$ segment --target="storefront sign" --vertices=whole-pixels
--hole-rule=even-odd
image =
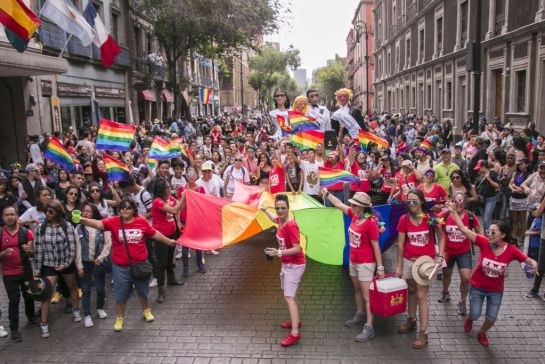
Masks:
[[[125,98],[125,91],[124,89],[114,88],[109,88],[95,87],[95,97],[100,98]]]
[[[58,97],[54,96],[51,99],[52,121],[52,127],[53,131],[57,131],[62,132],[62,124],[60,108],[60,101]]]
[[[57,83],[57,95],[65,97],[87,97],[91,96],[91,86],[73,84],[63,83]]]

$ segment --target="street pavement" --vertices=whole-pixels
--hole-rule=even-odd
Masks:
[[[209,273],[202,275],[196,272],[195,261],[191,261],[191,275],[182,287],[168,287],[166,301],[162,304],[155,303],[156,289],[152,290],[152,310],[155,316],[155,322],[146,323],[134,297],[129,302],[123,332],[117,333],[112,330],[115,316],[111,287],[108,283],[107,310],[109,317],[103,321],[94,317],[95,327],[89,328],[71,321],[71,315],[63,313],[63,303],[52,306],[50,317],[50,339],[41,339],[38,328],[26,326],[24,315],[21,311],[23,343],[15,343],[8,338],[0,340],[0,363],[58,362],[81,363],[289,363],[310,362],[333,363],[448,363],[452,362],[475,363],[532,363],[545,362],[545,303],[540,299],[529,300],[522,297],[530,284],[518,264],[511,264],[502,306],[497,323],[489,333],[490,347],[484,348],[476,340],[476,329],[483,320],[477,322],[471,336],[463,332],[463,318],[456,313],[458,279],[455,272],[452,287],[452,302],[445,304],[436,303],[440,290],[440,281],[433,284],[430,296],[429,346],[419,351],[410,348],[416,333],[398,334],[397,327],[406,320],[404,315],[375,319],[376,338],[370,342],[360,343],[353,341],[362,328],[346,328],[342,323],[355,313],[353,292],[346,268],[320,264],[309,260],[298,295],[298,301],[303,323],[301,342],[290,348],[281,348],[280,342],[288,332],[278,326],[289,317],[279,286],[280,261],[267,262],[262,249],[275,245],[274,235],[266,232],[256,238],[221,250],[220,256],[205,255]],[[0,291],[0,305],[4,313],[1,322],[7,329],[7,299],[3,287]],[[386,269],[391,272],[395,265],[395,246],[386,253]]]

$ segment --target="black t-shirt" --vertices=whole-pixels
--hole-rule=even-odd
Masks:
[[[13,206],[16,202],[16,200],[14,196],[10,194],[6,194],[4,197],[0,197],[0,212],[3,211],[4,208],[8,206]]]
[[[495,189],[491,186],[489,181],[483,176],[485,175],[482,175],[478,177],[477,187],[477,191],[478,195],[483,197],[485,198],[492,197],[496,195],[496,189]],[[494,182],[498,183],[498,174],[494,171],[490,171],[490,177]]]

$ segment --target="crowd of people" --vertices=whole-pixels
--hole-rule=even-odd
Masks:
[[[158,288],[154,299],[160,304],[167,299],[166,285],[179,286],[190,273],[190,249],[175,244],[187,220],[185,190],[231,199],[237,183],[258,186],[276,195],[275,214],[263,208],[277,226],[278,247],[267,249],[266,254],[282,259],[281,284],[291,318],[280,326],[291,330],[281,344],[288,347],[300,341],[302,324],[296,302],[296,293],[305,271],[305,256],[299,244],[298,224],[290,217],[287,193],[303,193],[338,209],[352,219],[349,230],[350,276],[355,290],[356,314],[344,323],[348,326],[364,326],[356,341],[368,341],[375,336],[368,292],[374,275],[383,278],[385,270],[378,242],[380,233],[373,205],[405,203],[409,212],[399,219],[396,274],[408,283],[408,320],[399,329],[400,334],[420,329],[413,347],[418,349],[428,345],[429,287],[413,277],[412,265],[422,256],[431,256],[442,269],[442,292],[437,302],[449,303],[452,272],[456,263],[460,277],[458,313],[467,316],[463,329],[470,333],[473,322],[479,318],[486,297],[486,317],[476,336],[482,345],[488,345],[487,332],[495,322],[501,304],[506,268],[513,259],[527,264],[529,274],[540,268],[533,286],[524,297],[537,298],[545,265],[545,228],[541,219],[545,209],[545,137],[536,131],[534,123],[519,131],[498,120],[480,120],[483,130],[474,130],[469,120],[459,132],[450,120],[389,113],[363,115],[359,109],[351,106],[352,92],[345,88],[336,92],[337,106],[333,111],[320,104],[319,91],[312,89],[295,99],[292,107],[287,93],[276,89],[274,96],[275,108],[268,115],[250,118],[233,115],[140,124],[128,152],[107,152],[131,170],[127,182],[109,182],[102,154],[93,144],[98,130],[92,127],[76,133],[55,133],[66,149],[79,163],[80,168],[70,172],[43,157],[50,135],[29,136],[28,160],[5,167],[0,178],[0,209],[3,223],[0,250],[3,280],[9,303],[9,327],[13,341],[22,341],[19,325],[19,304],[22,296],[28,322],[40,327],[42,337],[49,337],[48,313],[51,305],[64,300],[66,311],[72,313],[74,321],[93,327],[91,297],[93,284],[96,292],[96,317],[106,319],[105,298],[106,276],[111,272],[115,301],[115,331],[123,331],[127,301],[134,289],[147,322],[155,320],[150,307],[150,289]],[[282,133],[278,120],[289,120],[289,109],[313,118],[322,131],[335,130],[335,147],[327,149],[321,142],[314,148],[300,149]],[[188,159],[177,158],[150,164],[149,151],[155,134],[167,138],[182,138],[190,150]],[[327,190],[320,185],[319,166],[352,172],[361,182]],[[388,141],[389,149],[370,142],[364,150],[355,139],[360,128]],[[39,296],[27,286],[35,276],[52,294]],[[204,252],[196,250],[196,272],[207,273]],[[175,261],[182,260],[182,275],[176,278]],[[474,245],[479,251],[477,265],[473,268]],[[0,337],[9,333],[0,326]],[[37,313],[35,301],[42,301]]]

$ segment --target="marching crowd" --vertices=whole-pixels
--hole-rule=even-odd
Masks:
[[[74,320],[92,328],[94,312],[101,320],[109,316],[105,309],[106,276],[111,273],[115,302],[115,331],[123,331],[126,302],[134,289],[146,321],[154,321],[150,305],[150,288],[157,288],[156,300],[160,304],[166,300],[166,285],[183,285],[183,278],[189,276],[191,252],[196,258],[195,272],[206,274],[205,252],[175,245],[187,219],[185,190],[231,199],[237,182],[260,187],[276,195],[275,214],[264,208],[266,215],[277,224],[278,247],[266,249],[266,254],[282,259],[281,284],[291,318],[280,326],[291,330],[281,344],[288,347],[299,341],[302,324],[295,299],[305,268],[305,256],[299,244],[299,228],[289,214],[289,202],[284,193],[304,193],[349,215],[350,270],[357,310],[345,326],[364,326],[356,341],[368,341],[375,336],[369,298],[370,285],[375,275],[383,279],[385,271],[378,242],[380,230],[372,205],[402,203],[409,211],[399,219],[396,275],[408,281],[408,320],[398,329],[401,334],[420,329],[413,348],[422,348],[428,343],[429,285],[413,267],[426,256],[442,268],[442,291],[438,303],[448,303],[454,264],[460,276],[458,314],[467,316],[463,329],[469,333],[486,300],[485,319],[476,336],[482,345],[488,346],[487,331],[494,325],[500,308],[506,269],[512,260],[526,263],[529,276],[539,269],[527,298],[537,297],[545,267],[545,228],[541,219],[545,209],[545,137],[536,131],[534,123],[519,131],[498,119],[480,120],[483,130],[472,130],[470,120],[458,131],[450,120],[388,113],[363,115],[360,110],[351,106],[352,91],[344,88],[336,92],[337,108],[332,111],[319,103],[319,91],[311,89],[294,100],[293,107],[286,93],[277,89],[274,95],[275,107],[267,116],[246,119],[236,115],[139,124],[134,142],[126,152],[108,152],[112,157],[124,162],[131,172],[126,182],[109,182],[102,154],[95,146],[96,128],[56,135],[81,168],[70,172],[43,157],[50,135],[29,136],[28,160],[5,167],[0,178],[0,208],[3,225],[0,240],[0,263],[9,306],[8,315],[12,340],[21,341],[19,307],[22,296],[28,322],[40,327],[42,337],[49,337],[48,313],[51,305],[63,300]],[[289,109],[313,118],[322,131],[334,130],[335,140],[300,149],[281,133],[278,119],[289,120]],[[149,152],[153,137],[182,138],[190,150],[189,157],[151,162]],[[319,166],[348,171],[358,177],[360,183],[329,190],[320,186]],[[389,149],[371,143],[363,150],[355,138],[360,128],[389,142]],[[175,261],[182,260],[182,277],[175,277]],[[91,306],[92,286],[96,293],[96,312]],[[477,266],[473,266],[474,245],[478,248]],[[9,333],[0,325],[0,337]],[[36,313],[35,300],[41,303]]]

